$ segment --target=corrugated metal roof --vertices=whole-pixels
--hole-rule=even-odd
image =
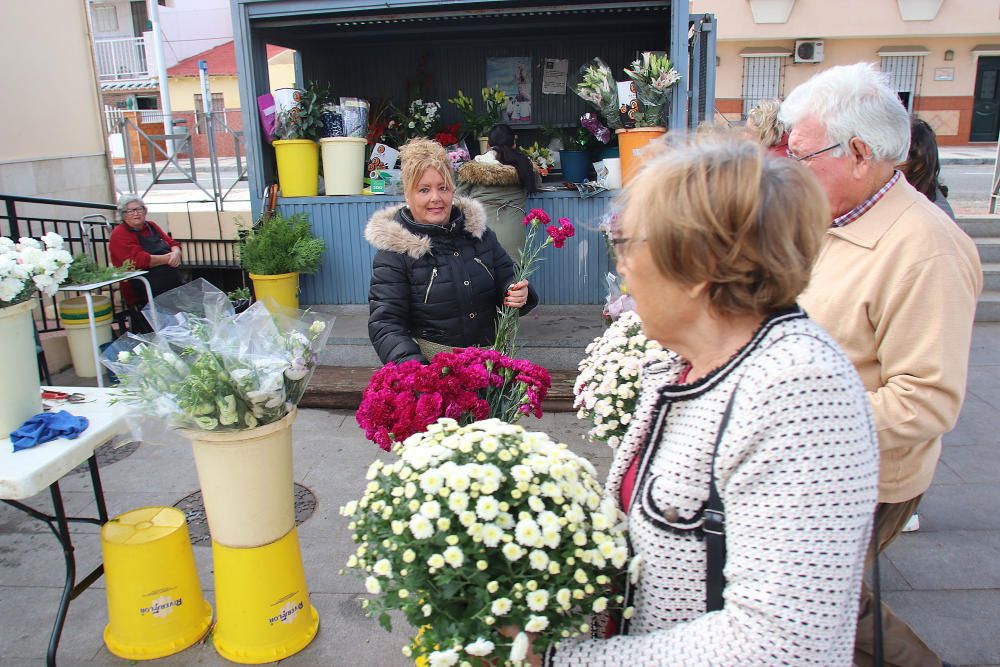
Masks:
[[[517,18],[588,14],[617,14],[654,9],[668,9],[671,0],[647,0],[643,1],[601,2],[574,4],[563,3],[517,8],[457,8],[445,9],[429,6],[423,10],[417,9],[404,13],[384,7],[380,13],[367,12],[363,14],[332,13],[324,16],[311,15],[299,17],[286,17],[254,21],[258,27],[284,27],[297,25],[322,23],[350,27],[389,25],[486,19]]]

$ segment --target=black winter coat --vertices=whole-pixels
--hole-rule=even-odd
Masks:
[[[370,314],[368,327],[370,340],[383,363],[425,360],[413,338],[418,337],[440,344],[459,347],[492,345],[494,339],[498,307],[502,305],[508,287],[514,283],[514,265],[492,231],[487,228],[485,212],[479,202],[455,196],[449,224],[443,226],[416,224],[405,205],[392,206],[378,211],[369,219],[364,236],[376,248],[369,294]],[[538,303],[537,293],[529,286],[528,300],[520,312],[525,314]]]

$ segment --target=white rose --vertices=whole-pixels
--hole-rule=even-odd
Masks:
[[[524,629],[528,632],[540,632],[546,629],[549,625],[548,617],[535,615],[530,617],[528,622],[525,624]]]
[[[365,581],[365,586],[368,593],[375,595],[380,594],[382,590],[379,582],[377,578],[373,576],[368,576]]]

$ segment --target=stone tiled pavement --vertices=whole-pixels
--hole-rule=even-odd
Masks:
[[[883,585],[888,600],[946,660],[963,666],[1000,666],[1000,443],[1000,324],[978,324],[975,331],[968,397],[957,428],[949,434],[935,479],[920,508],[921,531],[901,536],[889,549],[883,565]],[[409,629],[398,624],[390,635],[362,614],[355,600],[363,587],[355,577],[337,574],[353,547],[337,507],[360,494],[365,467],[381,453],[363,438],[350,412],[303,410],[295,426],[295,480],[311,488],[319,500],[315,514],[299,528],[308,585],[321,618],[320,633],[310,646],[281,664],[389,667],[408,664],[399,652]],[[44,664],[43,658],[62,579],[62,560],[54,539],[43,525],[29,520],[7,506],[0,506],[0,666],[25,667]],[[105,467],[102,474],[111,513],[146,505],[171,505],[198,488],[190,451],[145,444],[131,456]],[[129,665],[107,652],[101,638],[107,617],[103,579],[72,603],[59,655],[59,665]],[[582,441],[583,425],[571,414],[554,414],[526,424],[545,430],[594,461],[603,474],[610,460],[607,448]],[[69,512],[80,515],[89,511],[89,477],[81,474],[68,476],[62,484]],[[152,663],[159,665],[225,665],[209,643]],[[78,527],[76,540],[79,569],[89,571],[100,551],[95,527]],[[211,551],[203,546],[193,548],[208,600],[213,601]],[[45,507],[49,499],[44,495],[34,499],[35,506]]]

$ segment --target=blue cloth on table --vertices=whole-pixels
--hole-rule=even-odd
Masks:
[[[62,437],[69,439],[75,439],[81,433],[88,428],[90,422],[87,418],[73,415],[63,410],[55,413],[40,413],[30,418],[20,427],[9,435],[15,451],[26,449]]]

